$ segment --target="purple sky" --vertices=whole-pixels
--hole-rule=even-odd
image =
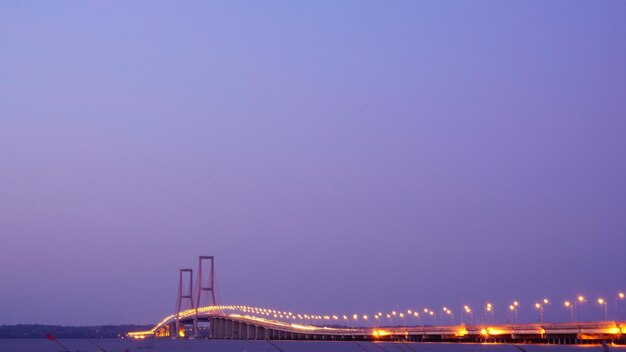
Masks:
[[[246,304],[306,312],[369,312],[402,308],[479,306],[489,301],[502,308],[515,298],[522,302],[521,320],[535,317],[530,304],[545,295],[558,302],[579,293],[610,298],[626,287],[626,1],[427,1],[123,2],[1,1],[0,16],[0,324],[31,323],[79,324],[154,323],[174,310],[179,267],[195,267],[198,255],[216,255],[219,303]],[[548,320],[567,319],[567,311],[557,302],[545,313]],[[580,313],[587,319],[601,319],[602,310],[591,302]]]

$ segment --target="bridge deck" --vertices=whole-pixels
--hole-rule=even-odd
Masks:
[[[555,323],[531,324],[484,325],[426,326],[383,326],[361,327],[323,326],[296,323],[248,314],[225,314],[223,307],[211,306],[188,310],[165,318],[149,331],[132,332],[127,335],[134,338],[161,337],[188,337],[199,336],[216,339],[319,340],[390,340],[480,342],[531,342],[554,343],[586,343],[595,341],[606,340],[618,343],[625,343],[626,329],[626,322],[607,321],[603,322]],[[204,331],[199,334],[199,325],[204,325]]]

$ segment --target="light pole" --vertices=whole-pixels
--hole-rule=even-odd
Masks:
[[[421,325],[421,318],[418,312],[416,311],[414,311],[413,314],[416,319],[417,319],[418,325]]]
[[[540,314],[540,320],[539,318],[540,323],[543,323],[544,315],[544,307],[543,305],[539,303],[535,303],[535,308],[539,310]]]
[[[406,313],[406,320],[409,321],[410,321],[410,319],[413,315],[413,311],[409,309],[408,309]]]
[[[450,316],[451,320],[451,325],[454,325],[454,315],[452,311],[446,307],[443,307],[443,312],[446,314]]]
[[[512,305],[509,305],[510,315],[511,318],[510,319],[513,324],[513,322],[516,323],[517,321],[517,310],[516,306]]]
[[[576,302],[575,300],[575,305],[577,305],[575,311],[576,321],[580,321],[580,309],[579,305],[585,302],[586,302],[586,298],[582,295],[579,295],[577,298]]]
[[[511,320],[513,320],[513,314],[515,318],[515,323],[517,323],[518,317],[518,310],[519,302],[517,301],[513,301],[513,302],[509,307],[509,308],[511,312]]]
[[[616,320],[619,320],[621,317],[621,307],[619,303],[624,300],[625,296],[624,292],[619,292],[617,295],[615,307],[615,313],[614,313]]]
[[[435,311],[430,310],[428,313],[431,317],[433,317],[434,326],[435,325],[437,325],[437,321],[436,316],[434,312]]]
[[[602,298],[598,298],[597,303],[604,306],[604,318],[606,322],[608,319],[608,306],[607,301]]]
[[[473,314],[471,308],[467,305],[464,306],[464,310],[467,316],[468,314],[470,319],[469,324],[473,324]],[[462,323],[464,323],[465,322],[463,318],[463,311],[462,313]]]
[[[485,323],[488,323],[488,315],[491,314],[492,318],[492,320],[495,320],[494,310],[494,306],[490,303],[486,303],[485,310],[484,309],[485,317]]]
[[[404,326],[406,332],[407,329],[407,319],[405,317],[404,313],[399,313],[399,317],[404,320]]]
[[[571,317],[571,322],[574,322],[574,306],[571,302],[567,301],[565,301],[564,304],[565,307],[570,309]]]

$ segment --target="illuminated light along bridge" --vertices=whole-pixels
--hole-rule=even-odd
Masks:
[[[341,326],[339,316],[303,316],[307,318],[325,318],[336,323],[324,325],[296,323],[293,319],[304,317],[288,312],[281,312],[269,309],[244,306],[225,306],[215,305],[213,270],[214,257],[201,256],[199,261],[198,292],[195,308],[192,293],[193,285],[191,269],[180,269],[179,291],[177,303],[178,311],[166,317],[150,330],[131,332],[127,336],[138,339],[151,338],[199,338],[245,340],[320,340],[341,341],[376,340],[399,341],[450,342],[548,343],[561,344],[574,344],[597,343],[604,340],[622,344],[626,343],[626,322],[619,321],[486,325],[398,326],[384,326],[377,322],[376,327],[353,327]],[[203,261],[210,261],[210,272],[208,284],[204,285],[202,273]],[[213,304],[200,307],[200,300],[203,293],[210,294]],[[192,309],[181,310],[182,300],[190,300]],[[188,291],[184,290],[183,282],[185,277],[189,279]]]

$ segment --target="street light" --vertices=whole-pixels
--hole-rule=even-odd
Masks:
[[[516,324],[517,320],[517,311],[516,306],[512,305],[509,305],[510,314],[512,322],[515,322]],[[515,317],[514,321],[513,321],[513,317]]]
[[[493,320],[495,316],[494,313],[494,306],[490,303],[486,303],[485,310],[484,309],[485,318],[485,322],[489,322],[487,320],[488,314],[491,314]]]
[[[578,295],[576,301],[574,302],[575,308],[576,321],[579,321],[580,319],[580,309],[578,305],[582,304],[582,303],[586,302],[586,298],[582,295]]]
[[[413,315],[417,320],[418,321],[418,325],[421,325],[421,319],[419,314],[416,310],[415,312],[414,310]]]
[[[471,309],[468,305],[464,305],[464,308],[465,314],[469,315],[470,319],[469,323],[472,324],[473,324],[473,314]],[[462,314],[462,323],[464,323],[463,315],[463,311]]]
[[[617,295],[616,302],[615,307],[616,305],[616,310],[615,317],[616,315],[616,320],[619,320],[621,316],[621,311],[619,301],[623,301],[625,297],[625,296],[624,292],[619,292]]]
[[[571,317],[571,322],[574,322],[574,309],[573,311],[574,306],[571,302],[567,301],[565,301],[564,304],[565,307],[570,309]]]
[[[598,298],[597,302],[601,305],[604,305],[605,319],[606,322],[608,319],[608,305],[606,301],[602,298]]]
[[[545,318],[545,310],[546,306],[550,304],[550,300],[548,298],[545,298],[541,301],[543,301],[543,304],[540,303],[542,307],[541,308],[541,322],[543,322]]]
[[[509,307],[512,317],[514,313],[515,319],[515,323],[517,323],[518,317],[518,310],[519,302],[515,301]]]
[[[544,307],[543,305],[539,303],[535,303],[535,308],[539,310],[540,314],[540,323],[543,323],[544,313]]]
[[[454,323],[454,315],[451,310],[446,307],[443,307],[443,311],[448,315],[451,317],[451,325],[455,324]]]

